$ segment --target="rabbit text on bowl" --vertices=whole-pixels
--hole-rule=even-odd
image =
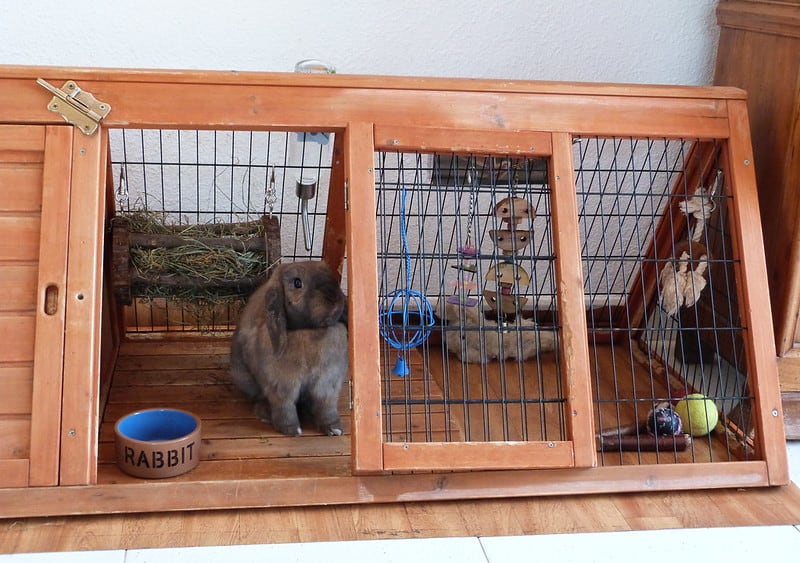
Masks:
[[[281,433],[294,436],[302,433],[298,411],[309,414],[319,429],[327,435],[342,435],[342,428],[338,410],[338,402],[342,384],[348,372],[348,334],[346,322],[346,299],[334,274],[323,261],[305,261],[281,264],[275,267],[267,281],[254,292],[243,309],[232,341],[230,367],[233,380],[248,397],[256,402],[256,412],[260,419],[271,424]]]

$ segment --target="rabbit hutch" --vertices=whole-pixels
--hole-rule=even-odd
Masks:
[[[5,67],[0,69],[0,496],[0,517],[354,503],[782,485],[789,481],[745,93],[735,88],[652,86],[301,74]],[[325,436],[308,426],[299,437],[284,436],[260,419],[227,374],[231,338],[242,304],[279,261],[324,260],[338,276],[348,300],[349,370],[339,401],[343,435]],[[114,453],[114,424],[126,414],[156,407],[185,409],[203,421],[198,465],[190,472],[164,479],[140,479],[120,471]]]

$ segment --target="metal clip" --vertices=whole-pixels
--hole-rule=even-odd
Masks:
[[[98,101],[91,93],[84,91],[72,80],[66,82],[60,90],[43,79],[39,78],[36,82],[52,93],[54,96],[48,105],[47,109],[62,116],[66,122],[76,126],[86,135],[93,135],[98,127],[101,120],[110,112],[111,108],[109,104]]]

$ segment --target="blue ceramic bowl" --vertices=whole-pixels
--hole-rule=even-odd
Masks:
[[[199,418],[189,412],[177,409],[158,408],[135,412],[125,416],[116,423],[115,428],[117,463],[121,470],[135,477],[150,478],[160,478],[171,477],[182,474],[196,467],[199,462],[199,456],[201,424]]]

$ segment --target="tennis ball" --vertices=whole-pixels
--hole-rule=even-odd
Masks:
[[[699,393],[693,393],[680,400],[675,406],[674,410],[679,415],[683,422],[685,427],[692,436],[704,436],[710,433],[716,425],[718,421],[718,412],[716,407],[712,400]]]

